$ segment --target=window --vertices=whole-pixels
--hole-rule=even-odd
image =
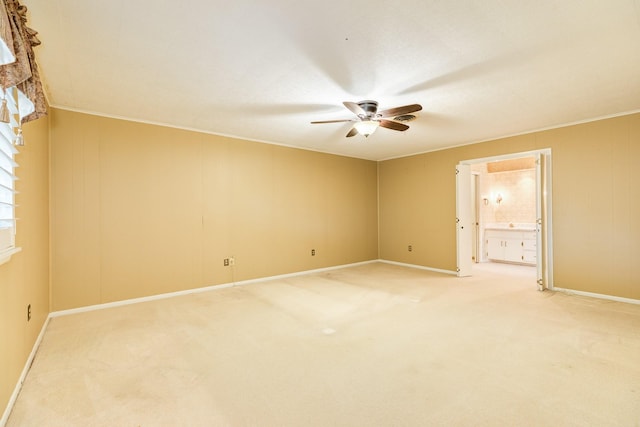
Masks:
[[[19,251],[15,246],[16,217],[15,216],[15,180],[16,182],[15,169],[19,166],[15,161],[15,154],[18,152],[14,146],[15,135],[14,128],[19,126],[16,120],[17,108],[13,94],[18,94],[17,90],[6,90],[6,96],[7,104],[10,114],[10,123],[0,122],[0,264],[7,261],[13,253]]]
[[[46,102],[35,59],[33,48],[41,43],[36,36],[37,32],[26,26],[26,7],[21,6],[18,0],[0,2],[0,205],[0,264],[9,260],[11,255],[21,250],[16,247],[15,186],[16,176],[15,171],[18,166],[15,161],[16,147],[24,145],[21,127],[22,120],[34,120],[46,114]],[[31,99],[27,97],[25,93],[30,93]],[[24,92],[18,90],[19,86]]]

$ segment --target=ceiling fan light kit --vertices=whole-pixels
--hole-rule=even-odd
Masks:
[[[346,101],[342,104],[357,116],[358,118],[321,121],[313,121],[312,124],[316,124],[346,122],[354,122],[352,129],[347,133],[346,137],[352,137],[359,133],[366,137],[372,134],[378,127],[382,127],[393,130],[400,131],[406,131],[410,127],[402,122],[411,121],[417,117],[408,113],[418,112],[423,108],[418,104],[412,104],[385,110],[378,112],[378,102],[370,100],[365,100],[357,103]]]
[[[372,134],[377,129],[380,124],[380,121],[370,120],[364,120],[355,123],[354,126],[358,133],[366,137]]]

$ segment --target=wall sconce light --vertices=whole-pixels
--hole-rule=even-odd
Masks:
[[[485,196],[484,195],[483,199],[482,199],[485,206],[489,204],[489,199]]]
[[[496,203],[499,204],[501,203],[503,199],[501,194],[499,192],[496,198]]]

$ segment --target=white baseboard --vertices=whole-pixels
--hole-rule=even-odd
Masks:
[[[44,333],[51,318],[114,307],[122,306],[144,302],[169,298],[176,296],[206,292],[212,290],[244,285],[266,281],[306,275],[316,273],[350,267],[375,263],[380,260],[372,260],[349,264],[316,269],[261,278],[209,286],[205,287],[138,298],[108,303],[92,305],[73,309],[51,312],[47,317],[24,367],[19,380],[0,420],[0,427],[5,427],[16,400],[28,373],[44,335]]]
[[[56,317],[73,314],[127,305],[164,299],[173,297],[199,293],[236,286],[241,286],[261,282],[305,275],[368,264],[380,261],[376,259],[368,261],[336,266],[279,275],[259,278],[208,286],[204,287],[173,292],[119,301],[94,305],[59,311],[51,312],[48,317]]]
[[[424,270],[453,275],[457,275],[456,271],[445,270],[381,259],[367,261],[304,271],[273,276],[215,285],[199,288],[113,302],[82,307],[73,309],[51,312],[46,319],[36,340],[5,410],[0,422],[0,427],[5,426],[40,345],[49,322],[51,318],[67,315],[144,302],[169,298],[176,296],[199,293],[219,289],[267,281],[300,276],[379,262],[389,264]],[[587,292],[556,287],[552,290],[572,295],[584,296],[640,305],[640,300]]]
[[[424,266],[399,262],[380,259],[377,261],[384,263],[413,268],[430,271],[446,274],[455,275],[457,276],[458,273],[454,271],[439,269]]]
[[[5,427],[11,412],[17,399],[22,387],[42,340],[50,319],[49,315],[44,322],[39,334],[35,342],[12,394],[10,398],[0,421],[0,427]]]
[[[633,304],[640,305],[640,300],[609,295],[588,292],[568,289],[556,287],[554,287],[553,290],[571,295],[585,296],[595,298],[609,300],[613,301]]]

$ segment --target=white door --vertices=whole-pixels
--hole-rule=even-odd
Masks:
[[[472,241],[472,263],[479,263],[481,258],[480,243],[480,235],[481,235],[479,227],[480,216],[479,209],[479,175],[474,173],[471,177],[472,178],[471,185],[471,209]]]
[[[536,156],[536,232],[536,259],[537,279],[538,290],[543,290],[545,286],[543,275],[543,261],[542,251],[543,245],[542,236],[546,226],[543,222],[543,206],[542,206],[544,195],[543,186],[542,163],[544,160],[544,155],[541,153],[537,153]]]
[[[458,164],[456,167],[456,226],[457,248],[457,273],[459,277],[471,276],[472,271],[472,232],[473,230],[471,222],[471,176],[470,165],[466,164]]]

